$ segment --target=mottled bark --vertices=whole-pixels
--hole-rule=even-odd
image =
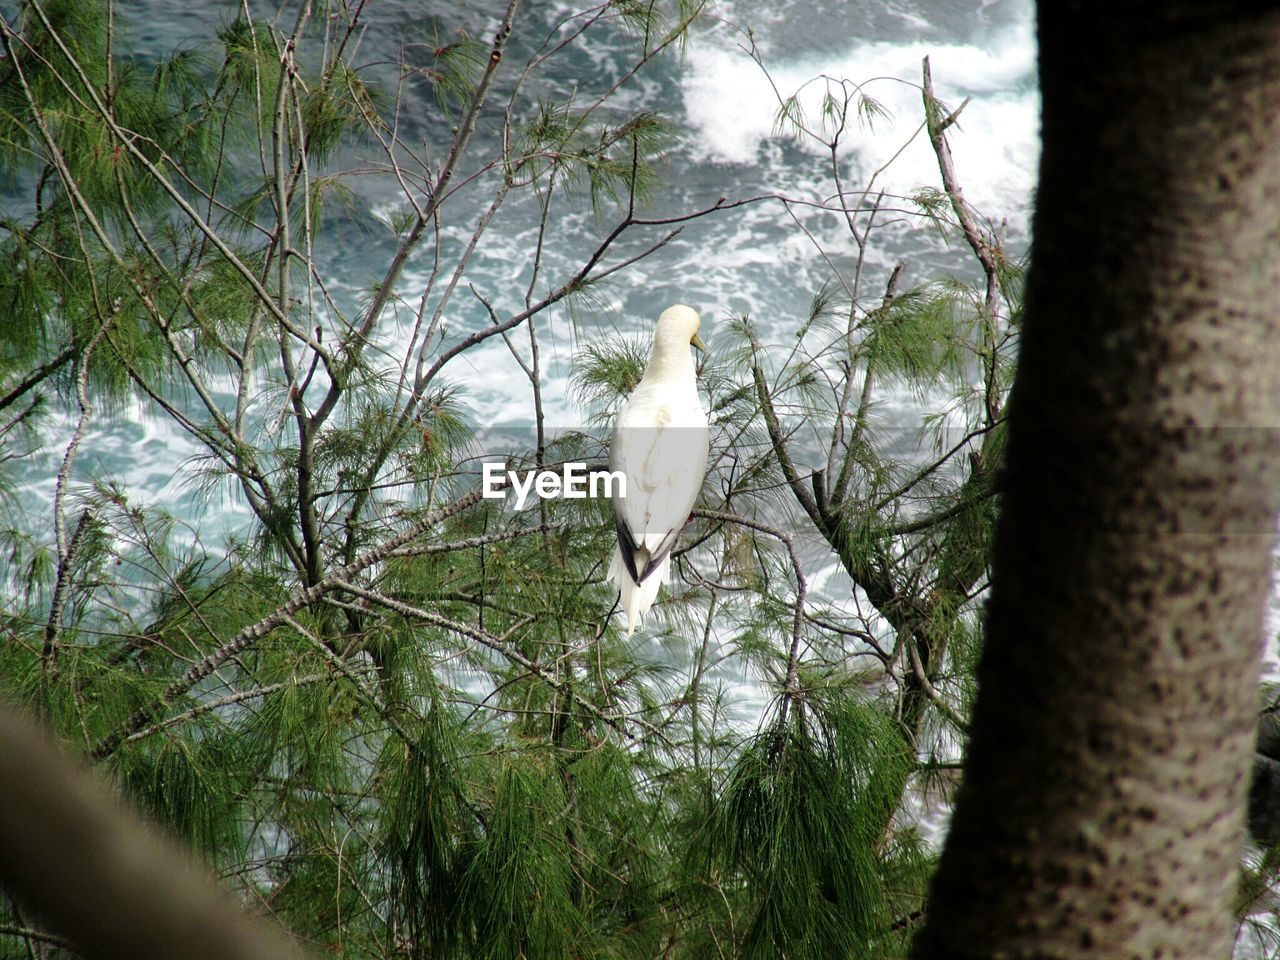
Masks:
[[[1280,14],[1274,4],[1044,3],[1039,12],[1044,143],[1022,357],[1010,408],[1008,462],[984,652],[965,779],[915,957],[1227,958],[1255,722],[1258,665],[1280,475],[1280,310],[1277,231],[1280,210]]]

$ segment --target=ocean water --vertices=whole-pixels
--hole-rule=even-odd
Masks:
[[[887,112],[870,127],[850,131],[839,173],[853,190],[892,157],[876,188],[903,195],[939,183],[935,162],[920,127],[920,59],[931,57],[936,93],[951,106],[971,98],[950,138],[966,195],[995,222],[1004,222],[1014,251],[1025,243],[1038,149],[1032,10],[1029,0],[930,3],[794,0],[770,5],[728,0],[710,6],[681,53],[657,62],[624,90],[613,110],[652,109],[671,118],[675,133],[662,159],[663,184],[639,216],[661,217],[766,194],[815,204],[831,197],[830,158],[777,129],[778,97],[796,93],[808,116],[817,115],[824,76],[854,81]],[[586,418],[568,390],[571,356],[584,339],[611,333],[647,340],[657,313],[673,302],[689,303],[704,317],[703,337],[715,350],[718,326],[730,315],[750,314],[765,340],[796,329],[833,266],[848,271],[855,253],[838,217],[792,204],[799,225],[778,200],[766,201],[692,221],[667,246],[595,288],[590,303],[559,304],[538,319],[544,366],[543,398],[549,424],[578,425]],[[135,502],[164,507],[193,523],[207,543],[244,528],[250,517],[234,496],[197,494],[184,482],[184,467],[202,452],[167,420],[139,407],[96,416],[80,448],[72,479],[82,483],[113,477]],[[425,59],[428,48],[463,31],[486,40],[497,26],[499,3],[370,2],[356,60],[365,79],[393,91],[398,57]],[[404,204],[392,177],[356,176],[349,181],[364,215],[357,226],[330,227],[319,256],[330,292],[348,317],[358,312],[395,250],[395,239],[382,223]],[[529,198],[507,203],[484,236],[466,278],[502,313],[522,307],[538,227],[538,208]],[[117,7],[133,53],[143,62],[176,49],[204,50],[215,30],[234,19],[242,4],[229,0],[193,6],[173,0],[122,0]],[[505,344],[496,338],[458,358],[447,370],[477,424],[517,426],[531,422],[529,384]],[[539,97],[572,95],[587,104],[617,81],[630,38],[617,29],[598,31],[550,62],[514,105],[515,116],[530,112]],[[897,260],[908,261],[907,284],[949,272],[975,279],[976,267],[963,246],[949,246],[919,219],[901,218],[886,225],[867,251],[868,281],[877,287]],[[537,294],[566,281],[612,227],[618,212],[581,203],[560,207],[550,222]],[[507,60],[517,65],[541,42],[572,29],[575,6],[559,1],[524,4]],[[445,267],[469,239],[494,181],[482,176],[448,201],[440,245]],[[37,516],[52,501],[53,480],[71,424],[54,424],[45,450],[22,464],[23,496]],[[402,135],[429,148],[449,132],[428,85],[410,80],[403,88]],[[445,343],[488,324],[488,314],[463,284],[444,310]],[[410,319],[389,309],[380,323],[378,345],[390,366],[409,340]],[[470,154],[472,170],[495,155],[496,114],[482,117]],[[659,239],[666,228],[635,228],[603,262],[615,263]],[[884,409],[894,425],[910,431],[924,414],[918,402],[888,396]],[[431,270],[425,243],[398,287],[414,303]],[[380,162],[376,145],[366,145],[341,157],[350,170]],[[511,75],[500,74],[492,103],[503,104]],[[256,17],[272,17],[277,4],[249,4]],[[295,8],[288,5],[276,20],[289,27]]]
[[[972,95],[952,144],[970,202],[999,221],[1007,221],[1013,248],[1025,237],[1038,155],[1037,110],[1030,3],[896,5],[796,3],[714,5],[680,58],[661,63],[624,102],[660,112],[673,118],[679,133],[665,155],[664,184],[643,215],[667,216],[744,198],[771,195],[818,203],[831,195],[829,159],[795,138],[776,132],[777,90],[785,96],[797,90],[809,116],[817,113],[823,74],[858,81],[891,115],[871,129],[853,131],[840,173],[854,189],[908,143],[876,186],[903,195],[940,183],[935,161],[924,136],[915,136],[921,117],[920,63],[929,54],[938,95],[953,105]],[[589,310],[554,309],[542,328],[550,344],[545,392],[549,420],[570,423],[581,419],[567,392],[568,360],[579,338],[609,331],[646,338],[658,313],[672,302],[687,302],[704,314],[704,338],[714,347],[717,323],[729,315],[750,314],[766,337],[795,329],[830,273],[823,256],[847,270],[855,254],[839,218],[794,207],[810,236],[798,228],[780,202],[765,202],[692,222],[665,248],[609,281]],[[975,275],[967,251],[947,247],[927,225],[905,219],[887,227],[868,252],[869,275],[880,285],[898,259],[909,261],[908,282],[920,282],[946,271]],[[492,279],[485,292],[498,306],[516,306],[535,238],[537,212],[529,206],[503,212],[479,254],[477,276]],[[500,342],[466,356],[464,368],[486,389],[470,391],[468,400],[485,422],[513,422],[527,416],[529,397],[517,365]],[[555,218],[544,272],[548,285],[569,274],[613,223],[580,208]],[[617,77],[618,51],[599,39],[553,71],[548,83],[577,90],[584,100]],[[488,322],[478,304],[458,303],[460,330]],[[647,228],[621,246],[618,259],[659,238],[662,228]],[[748,30],[760,48],[764,69],[747,54]],[[455,227],[454,242],[463,243],[471,222],[464,217]],[[409,270],[408,287],[426,274]]]

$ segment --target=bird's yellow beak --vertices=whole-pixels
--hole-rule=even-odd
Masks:
[[[696,332],[692,337],[690,342],[693,347],[697,348],[701,352],[706,353],[707,349],[700,337]]]

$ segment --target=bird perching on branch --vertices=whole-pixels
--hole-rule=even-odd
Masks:
[[[618,587],[630,637],[641,618],[654,604],[660,586],[669,579],[671,552],[699,494],[706,473],[709,444],[708,421],[697,392],[696,373],[689,347],[706,350],[698,334],[701,319],[695,309],[677,304],[664,311],[658,321],[652,353],[642,379],[616,417],[610,452],[610,469],[626,475],[625,496],[614,496],[613,507],[618,540],[609,574]]]

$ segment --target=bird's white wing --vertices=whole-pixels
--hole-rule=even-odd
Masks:
[[[611,447],[610,467],[626,475],[626,496],[614,498],[614,514],[624,563],[636,584],[653,572],[674,546],[701,489],[706,469],[709,446],[707,422],[696,396],[658,396],[635,394],[618,416]]]

